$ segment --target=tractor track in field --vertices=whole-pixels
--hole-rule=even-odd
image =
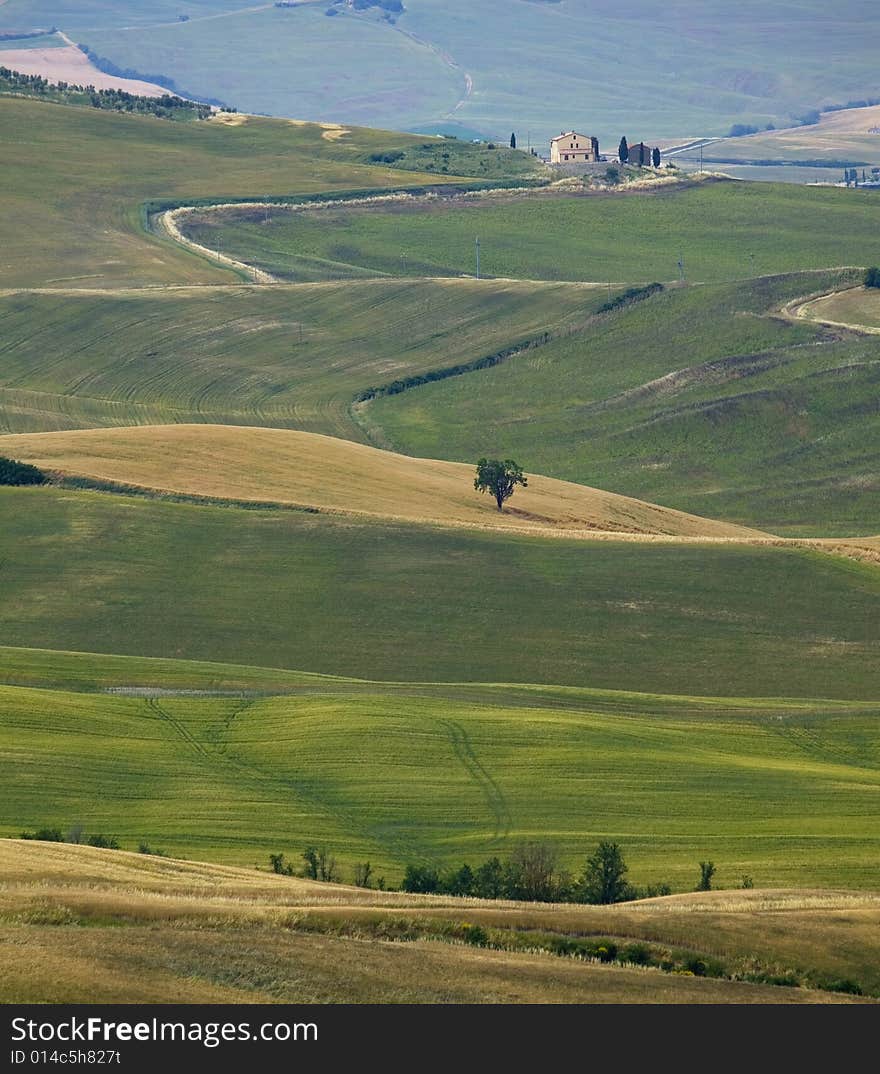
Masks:
[[[181,740],[192,750],[203,758],[210,760],[211,754],[192,734],[185,725],[168,711],[160,705],[157,698],[151,697],[145,702],[148,709],[168,725]]]
[[[431,864],[424,852],[405,837],[385,834],[377,836],[361,823],[353,812],[328,803],[323,797],[294,778],[274,775],[230,752],[226,738],[236,719],[252,705],[256,699],[245,699],[209,730],[212,740],[210,748],[203,745],[189,730],[185,724],[160,704],[156,696],[144,699],[148,710],[169,726],[179,740],[211,767],[224,768],[255,789],[263,792],[280,791],[284,797],[292,793],[302,802],[347,833],[354,833],[366,842],[377,844],[403,861]]]
[[[477,757],[466,731],[461,725],[451,720],[438,720],[448,735],[450,744],[455,755],[467,774],[482,793],[493,819],[494,829],[491,843],[496,843],[508,836],[512,826],[512,816],[504,794],[495,781]]]

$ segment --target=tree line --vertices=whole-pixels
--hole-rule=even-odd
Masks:
[[[573,902],[608,904],[672,893],[668,884],[653,884],[644,889],[635,888],[625,879],[628,870],[619,844],[603,840],[586,860],[583,870],[576,876],[561,868],[555,851],[547,843],[526,843],[516,846],[508,859],[491,858],[474,868],[466,863],[459,868],[441,872],[434,867],[407,865],[401,889],[406,892],[539,902]]]
[[[0,485],[16,486],[44,484],[47,479],[45,474],[35,466],[5,457],[0,456]]]
[[[205,120],[213,114],[213,108],[208,104],[188,100],[170,93],[157,97],[151,97],[133,94],[120,89],[97,89],[92,85],[84,86],[63,81],[53,83],[41,75],[28,75],[0,66],[0,93],[16,93],[60,103],[85,105],[105,110],[135,114],[150,114],[160,118],[184,120]]]
[[[64,834],[60,828],[54,827],[42,827],[33,831],[27,830],[20,832],[19,838],[26,841],[61,843],[76,845],[85,845],[96,848],[117,850],[123,849],[116,836],[109,836],[102,833],[87,834],[82,824],[75,824]],[[164,851],[160,849],[155,849],[147,842],[141,841],[138,846],[138,853],[156,856],[166,856]]]

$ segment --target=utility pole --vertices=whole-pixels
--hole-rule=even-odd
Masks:
[[[683,252],[679,257],[678,261],[679,279],[680,284],[683,284],[685,279],[685,271]]]
[[[704,173],[703,172],[703,144],[701,141],[700,148],[700,174]]]
[[[475,241],[476,257],[476,278],[480,280],[481,276],[480,260],[481,252],[481,244],[478,236]]]

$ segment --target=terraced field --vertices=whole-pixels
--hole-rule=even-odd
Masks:
[[[693,896],[637,908],[517,906],[337,888],[231,868],[139,857],[121,852],[0,841],[0,860],[6,882],[0,901],[0,960],[9,967],[0,985],[0,1000],[39,1002],[444,1002],[613,1002],[785,1003],[860,1002],[839,990],[844,980],[876,993],[876,898],[833,893],[747,891],[733,897]],[[615,964],[559,957],[551,952],[579,942],[621,951]],[[648,969],[626,962],[648,953],[679,965],[700,963],[713,969],[710,977]],[[461,941],[477,924],[490,941],[480,948]],[[759,982],[784,978],[793,988]],[[15,958],[23,943],[33,957]]]

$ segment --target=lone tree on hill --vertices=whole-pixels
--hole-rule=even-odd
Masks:
[[[511,134],[510,143],[510,149],[517,149],[517,144],[515,132]]]
[[[652,162],[654,168],[659,168],[661,161],[661,155],[659,147],[654,147],[652,153]]]
[[[620,139],[618,155],[620,163],[627,163],[629,159],[629,149],[626,137],[624,136]]]
[[[625,878],[627,867],[624,862],[620,846],[616,843],[601,841],[594,853],[587,860],[585,869],[580,882],[581,892],[585,902],[600,904],[610,904],[625,901],[631,892]]]
[[[708,891],[712,889],[712,883],[716,870],[714,863],[710,861],[699,863],[700,869],[700,879],[696,891]]]
[[[503,511],[503,503],[512,496],[517,484],[527,487],[527,479],[523,474],[522,468],[512,459],[502,460],[481,458],[477,465],[477,475],[474,482],[474,488],[482,492],[489,492],[494,496],[499,511]]]

